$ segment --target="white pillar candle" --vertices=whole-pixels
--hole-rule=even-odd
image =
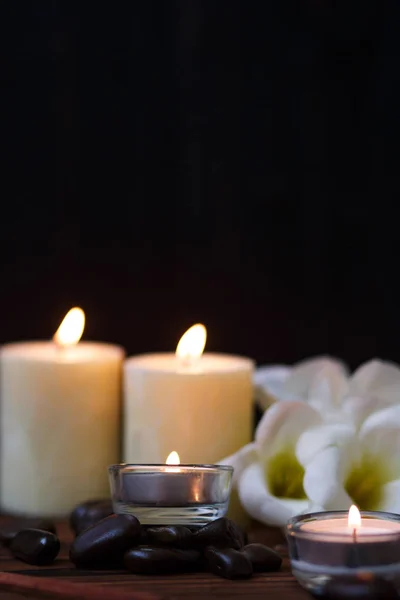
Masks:
[[[201,355],[205,342],[205,327],[196,324],[183,336],[175,354],[171,353],[142,355],[127,359],[124,368],[124,444],[123,461],[133,463],[163,463],[172,449],[177,450],[183,463],[213,463],[229,455],[251,441],[252,429],[252,376],[254,365],[252,360],[236,356],[208,353]]]
[[[0,503],[2,511],[16,514],[64,516],[78,503],[91,498],[109,496],[107,466],[119,460],[120,395],[123,349],[109,344],[84,342],[77,343],[83,330],[83,323],[79,323],[79,314],[75,311],[75,319],[66,317],[52,342],[28,342],[5,345],[0,352],[1,383],[0,458]]]

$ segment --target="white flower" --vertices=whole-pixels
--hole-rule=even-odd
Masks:
[[[325,425],[306,431],[299,437],[296,449],[296,458],[305,470],[303,485],[306,493],[312,503],[327,510],[348,509],[352,503],[364,510],[381,510],[400,513],[400,405],[395,405],[373,413],[363,423],[358,431],[351,425]]]
[[[364,364],[351,375],[343,364],[335,360],[323,357],[301,363],[292,368],[282,366],[265,368],[257,372],[256,379],[259,402],[268,407],[257,428],[254,441],[220,463],[234,466],[234,484],[243,507],[251,517],[270,525],[282,526],[294,515],[314,510],[348,509],[352,503],[365,510],[376,509],[400,512],[400,368],[393,364],[376,360]]]
[[[280,526],[285,525],[290,517],[309,510],[310,504],[303,486],[304,469],[297,459],[295,452],[298,440],[304,431],[322,424],[321,416],[315,409],[303,402],[297,400],[274,404],[263,416],[256,430],[255,440],[230,457],[219,462],[223,464],[231,464],[234,468],[234,484],[237,488],[242,505],[249,515],[258,520],[267,524]]]
[[[283,366],[264,367],[257,370],[254,378],[256,399],[262,408],[267,408],[274,402],[293,400],[305,401],[319,411],[324,420],[329,423],[351,423],[358,429],[365,419],[373,412],[400,402],[400,368],[392,363],[375,360],[370,361],[362,365],[350,376],[346,368],[339,360],[321,357],[299,363],[291,368]]]
[[[290,401],[297,400],[308,401],[316,376],[322,372],[328,373],[333,377],[337,376],[346,380],[348,375],[348,371],[345,365],[341,361],[328,357],[317,357],[311,359],[305,360],[298,363],[291,367],[284,365],[274,365],[261,367],[256,370],[254,377],[254,381],[255,397],[260,407],[265,409],[275,402],[280,401]]]
[[[370,415],[374,412],[390,406],[394,406],[400,403],[400,370],[399,366],[393,363],[382,361],[376,359],[363,364],[355,371],[349,380],[348,392],[343,401],[342,410],[344,415],[349,417],[352,423],[358,428],[365,420]]]

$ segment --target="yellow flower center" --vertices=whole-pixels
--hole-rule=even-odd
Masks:
[[[269,459],[266,465],[266,479],[270,493],[274,496],[279,498],[306,499],[306,495],[303,486],[304,470],[298,461],[292,448],[287,448]]]
[[[389,481],[390,477],[384,464],[376,457],[365,454],[359,462],[354,464],[345,482],[345,489],[353,501],[360,510],[378,510],[381,503],[383,494],[383,485]]]

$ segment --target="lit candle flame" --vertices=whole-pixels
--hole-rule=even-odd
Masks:
[[[358,508],[354,505],[352,505],[349,510],[348,519],[348,526],[353,532],[358,530],[361,526],[361,516]]]
[[[53,341],[58,345],[62,347],[74,345],[78,343],[82,335],[85,324],[85,313],[80,307],[74,307],[67,313],[53,337]]]
[[[179,455],[176,451],[172,451],[168,456],[166,460],[166,464],[169,465],[180,465],[180,459]],[[168,472],[179,473],[181,469],[172,467],[167,467],[166,470]]]
[[[207,331],[204,325],[200,324],[195,324],[187,330],[181,338],[176,349],[176,355],[184,365],[193,365],[202,355],[206,343]]]
[[[179,455],[176,451],[172,451],[168,456],[166,460],[166,464],[169,465],[179,465],[180,463],[180,459]]]

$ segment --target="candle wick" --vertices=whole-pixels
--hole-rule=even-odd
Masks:
[[[356,543],[357,543],[357,530],[355,527],[353,530],[353,542]]]
[[[183,367],[190,367],[192,366],[194,361],[192,356],[190,354],[186,354],[179,358]]]
[[[63,353],[65,349],[65,346],[62,344],[53,339],[53,342],[55,346],[57,354],[58,353]]]
[[[194,356],[189,353],[179,357],[180,368],[186,372],[198,372],[200,363],[200,360],[201,356]]]

